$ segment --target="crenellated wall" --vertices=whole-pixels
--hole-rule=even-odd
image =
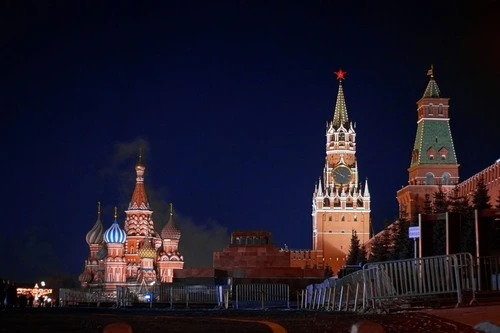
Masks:
[[[471,201],[473,194],[476,189],[478,180],[482,178],[484,179],[484,182],[487,188],[490,199],[489,203],[494,207],[497,205],[497,199],[500,192],[500,158],[496,162],[469,178],[462,182],[457,185],[459,195],[466,197]]]

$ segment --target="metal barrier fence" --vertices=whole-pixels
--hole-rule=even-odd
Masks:
[[[500,291],[500,256],[489,256],[485,257],[477,257],[475,263],[476,267],[475,272],[477,272],[478,290],[481,291]]]
[[[235,309],[246,308],[260,308],[262,309],[272,307],[283,307],[290,308],[290,303],[289,286],[286,284],[242,284],[236,286]]]
[[[468,253],[461,253],[452,255],[428,257],[422,258],[374,263],[367,264],[363,267],[364,279],[364,301],[363,308],[385,308],[397,305],[398,301],[407,302],[416,298],[455,295],[457,306],[463,303],[464,291],[471,291],[471,302],[475,301],[476,286],[474,276],[473,257]]]
[[[471,303],[475,301],[475,294],[477,289],[473,257],[468,253],[459,253],[461,254],[382,262],[364,264],[363,269],[331,282],[329,285],[319,284],[305,290],[300,294],[299,308],[345,311],[387,310],[393,307],[411,306],[411,301],[417,299],[450,296],[456,298],[456,305],[463,303],[464,291],[470,292]]]
[[[124,286],[117,286],[115,290],[110,290],[106,291],[89,289],[85,290],[79,289],[67,289],[61,288],[59,292],[60,302],[60,306],[101,306],[104,302],[113,307],[125,307],[135,305],[145,305],[151,307],[155,304],[159,306],[167,306],[171,308],[188,308],[192,306],[217,307],[228,307],[229,297],[229,286],[207,286],[203,285],[189,286],[161,285],[156,285],[145,287],[143,285],[131,284]]]
[[[59,302],[60,306],[75,306],[80,305],[95,306],[99,307],[101,303],[107,303],[115,301],[115,297],[98,289],[96,290],[88,289],[90,290],[78,290],[74,289],[60,288],[59,291]]]

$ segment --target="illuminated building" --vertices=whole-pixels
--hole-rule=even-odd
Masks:
[[[315,187],[312,200],[312,250],[290,250],[291,262],[292,267],[313,268],[331,268],[335,274],[345,263],[346,257],[350,249],[350,245],[353,233],[357,234],[361,245],[370,239],[370,194],[367,180],[364,181],[364,187],[361,185],[356,154],[356,138],[355,124],[349,120],[342,84],[346,73],[340,69],[336,74],[339,81],[339,87],[332,121],[327,123],[326,130],[325,162],[322,175]]]
[[[135,168],[136,172],[136,184],[128,208],[125,212],[126,216],[123,229],[119,225],[117,212],[115,207],[114,221],[105,232],[101,219],[100,203],[98,207],[97,220],[92,228],[86,235],[86,240],[89,246],[89,253],[84,270],[78,277],[82,287],[104,288],[106,290],[115,290],[117,286],[144,284],[150,285],[159,282],[169,283],[173,281],[174,270],[183,268],[184,262],[183,257],[178,250],[178,246],[181,234],[174,221],[172,204],[170,210],[169,218],[160,233],[155,231],[150,207],[144,185],[144,179],[145,167],[140,156]]]
[[[414,219],[417,212],[422,212],[424,207],[424,201],[440,190],[446,194],[455,188],[459,181],[458,163],[453,143],[449,120],[449,98],[442,97],[434,77],[432,66],[428,73],[430,79],[422,97],[417,103],[417,130],[408,171],[409,176],[408,185],[397,191],[400,215],[410,221]]]

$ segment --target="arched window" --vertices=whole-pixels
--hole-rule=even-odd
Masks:
[[[330,200],[328,198],[324,198],[323,202],[323,206],[326,207],[330,207]]]
[[[426,174],[426,184],[429,185],[433,185],[434,183],[434,175],[430,172]]]
[[[445,185],[450,185],[450,180],[451,176],[450,173],[446,172],[442,174],[442,184]]]

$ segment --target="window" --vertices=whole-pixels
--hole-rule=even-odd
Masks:
[[[329,216],[328,219],[328,221],[332,221],[332,216]]]
[[[354,215],[354,220],[356,223],[357,219],[357,215]]]
[[[429,185],[433,185],[434,183],[434,175],[430,172],[426,174],[426,184]]]
[[[443,109],[442,105],[439,105],[438,108],[438,115],[441,116],[443,115]]]
[[[451,175],[449,173],[445,172],[444,174],[443,172],[442,179],[442,184],[445,185],[450,185],[450,181]]]

